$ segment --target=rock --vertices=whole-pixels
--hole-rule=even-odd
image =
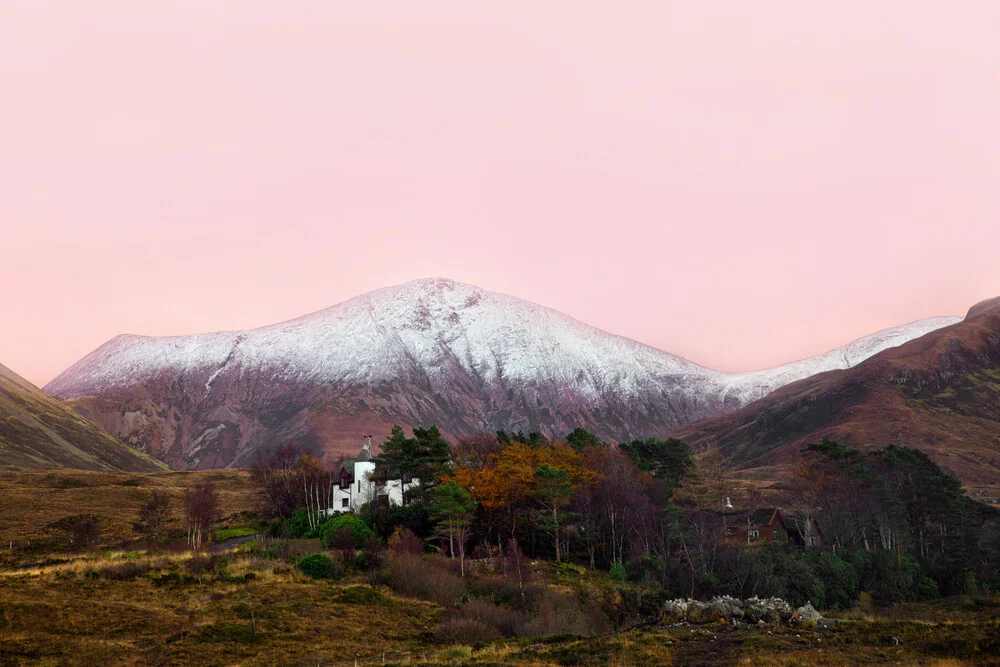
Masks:
[[[686,617],[689,622],[694,623],[707,623],[713,620],[709,606],[696,600],[689,600],[687,606],[687,613]]]
[[[762,599],[755,596],[745,601],[744,606],[744,618],[750,622],[757,622],[764,621],[770,623],[786,622],[791,619],[794,613],[792,607],[785,601],[779,598],[772,598]]]
[[[686,619],[688,606],[688,601],[683,599],[675,599],[666,601],[663,606],[663,619],[666,621],[677,621]]]
[[[743,603],[738,599],[728,596],[718,596],[709,601],[708,605],[712,613],[721,619],[728,621],[742,618],[743,614]]]
[[[797,613],[800,620],[806,621],[819,622],[822,618],[821,614],[808,602],[803,606],[798,608]]]

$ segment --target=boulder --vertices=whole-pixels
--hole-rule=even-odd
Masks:
[[[712,620],[712,615],[708,605],[695,600],[688,600],[686,618],[691,623],[706,623]]]
[[[718,618],[727,621],[743,618],[743,603],[738,599],[728,596],[718,596],[709,601],[708,605],[711,612]]]
[[[682,599],[674,599],[668,600],[664,603],[662,616],[664,621],[670,622],[674,622],[687,619],[688,600]]]
[[[805,605],[797,609],[797,614],[800,620],[816,622],[820,621],[822,618],[821,614],[808,602]]]

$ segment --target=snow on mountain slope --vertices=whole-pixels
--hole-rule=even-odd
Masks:
[[[728,375],[726,396],[735,395],[741,404],[748,404],[787,384],[824,372],[850,368],[882,351],[902,344],[936,330],[959,323],[963,317],[934,317],[920,320],[904,325],[883,330],[858,339],[846,345],[813,357],[764,370]]]
[[[304,380],[315,383],[356,382],[371,384],[392,380],[403,366],[415,365],[432,376],[444,376],[452,363],[490,383],[504,377],[508,381],[542,381],[580,385],[589,394],[597,387],[612,388],[626,396],[636,396],[642,384],[660,377],[699,379],[721,386],[724,394],[746,404],[781,386],[823,371],[848,368],[883,350],[962,320],[959,316],[930,318],[872,334],[822,355],[764,370],[742,373],[725,373],[706,369],[675,355],[595,329],[556,311],[526,301],[442,279],[430,279],[382,289],[292,321],[248,331],[170,337],[118,336],[73,366],[47,385],[44,390],[60,398],[73,398],[139,382],[166,372],[187,373],[212,368],[206,389],[228,364],[265,371],[276,380]]]
[[[740,407],[784,385],[822,371],[848,367],[884,349],[961,319],[935,318],[880,332],[818,357],[754,373],[729,374],[707,369],[677,356],[589,326],[546,307],[445,279],[425,279],[371,292],[328,309],[277,325],[246,331],[174,337],[119,336],[92,352],[44,387],[55,397],[76,400],[116,435],[179,466],[231,465],[278,437],[306,437],[326,447],[326,440],[363,417],[375,430],[394,421],[410,425],[437,423],[454,436],[481,429],[511,427],[555,433],[576,425],[592,428],[605,437],[618,438],[661,433],[690,421]],[[183,452],[164,453],[180,441]]]
[[[355,382],[373,384],[394,379],[405,366],[415,365],[433,377],[445,374],[454,364],[488,382],[505,380],[581,383],[587,388],[610,384],[628,396],[637,392],[641,381],[660,375],[715,375],[691,362],[630,340],[603,332],[540,305],[441,279],[417,281],[363,295],[334,307],[287,322],[250,331],[171,337],[118,336],[61,374],[46,386],[46,392],[68,399],[142,381],[164,372],[184,373],[229,365],[265,370],[277,380],[305,380],[316,383]]]

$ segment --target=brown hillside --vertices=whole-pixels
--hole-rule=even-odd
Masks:
[[[60,467],[88,470],[155,471],[165,469],[164,465],[129,447],[8,369],[0,364],[0,469],[26,469]]]
[[[848,370],[825,373],[791,384],[736,412],[690,424],[674,433],[697,447],[715,443],[724,449],[741,467],[750,468],[793,462],[803,446],[826,436],[855,447],[870,449],[893,443],[921,449],[970,486],[1000,486],[1000,298],[983,301],[972,308],[964,321],[885,351]]]

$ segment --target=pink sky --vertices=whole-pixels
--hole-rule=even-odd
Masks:
[[[717,2],[390,2],[112,1],[89,3],[7,0],[0,7],[0,361],[40,385],[116,333],[177,334],[258,326],[305,314],[371,289],[420,277],[445,276],[543,303],[595,325],[727,371],[764,367],[818,353],[875,330],[927,316],[964,313],[972,303],[1000,292],[1000,2]]]

